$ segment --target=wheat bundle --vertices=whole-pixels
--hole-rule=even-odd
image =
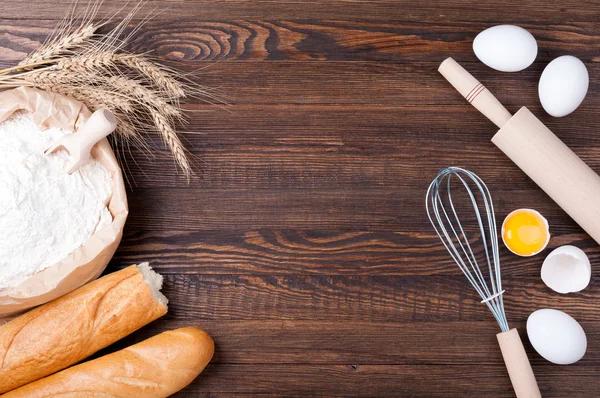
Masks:
[[[189,180],[193,173],[189,155],[176,130],[184,121],[185,115],[180,106],[180,100],[191,97],[216,100],[211,91],[193,82],[180,72],[160,64],[146,55],[127,52],[124,48],[133,34],[139,29],[140,24],[126,37],[121,37],[141,5],[136,6],[131,12],[106,34],[98,34],[98,30],[112,21],[94,22],[99,2],[88,7],[82,16],[74,18],[74,9],[57,28],[44,44],[30,54],[17,65],[0,71],[0,88],[29,86],[70,96],[82,102],[93,111],[99,108],[106,108],[112,111],[118,119],[117,139],[131,142],[140,147],[148,147],[141,132],[158,133],[172,154],[184,176]]]

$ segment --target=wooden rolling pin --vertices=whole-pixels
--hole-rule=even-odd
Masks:
[[[500,128],[491,141],[499,148],[541,188],[575,221],[600,245],[600,177],[526,108],[522,107],[513,117],[488,90],[452,58],[447,58],[440,66],[438,70],[471,104]]]

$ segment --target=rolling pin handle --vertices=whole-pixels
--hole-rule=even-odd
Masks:
[[[511,118],[511,115],[506,109],[484,86],[452,58],[448,58],[440,64],[438,70],[462,96],[484,115],[500,128]]]

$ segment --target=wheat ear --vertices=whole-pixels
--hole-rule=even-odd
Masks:
[[[20,66],[26,66],[33,63],[38,63],[56,58],[84,43],[92,37],[100,25],[89,23],[81,26],[69,34],[63,36],[59,36],[47,43],[43,45],[37,50],[28,55],[28,56],[19,63]]]
[[[101,52],[93,52],[80,54],[70,57],[60,59],[53,68],[73,72],[87,72],[91,70],[99,70],[114,69],[114,61],[113,63],[114,53],[109,51],[103,51]]]
[[[138,55],[116,53],[112,51],[101,51],[86,53],[58,61],[56,68],[74,71],[90,70],[90,68],[101,69],[118,69],[115,64],[120,63],[140,74],[142,77],[146,77],[170,99],[178,99],[186,96],[185,91],[181,83],[169,75],[168,71],[146,59]]]
[[[134,98],[141,102],[151,106],[163,114],[177,118],[181,118],[181,111],[176,107],[169,103],[155,92],[145,87],[135,80],[130,79],[120,76],[111,76],[106,79],[115,89],[130,97]]]
[[[136,70],[141,74],[149,78],[160,88],[166,93],[169,98],[179,99],[180,98],[184,98],[186,94],[181,83],[174,79],[162,68],[142,57],[137,55],[125,54],[115,54],[115,58],[124,65]]]
[[[189,181],[193,173],[185,148],[178,135],[172,125],[165,116],[157,112],[153,112],[152,115],[154,122],[163,139],[173,154],[176,161],[182,170],[187,180]]]

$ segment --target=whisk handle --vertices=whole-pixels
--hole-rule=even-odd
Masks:
[[[466,99],[477,109],[501,129],[511,117],[511,115],[490,91],[453,59],[448,57],[439,67],[438,70],[453,86]]]
[[[510,331],[497,334],[497,337],[506,366],[517,398],[541,398],[541,394],[527,355],[519,335],[517,329],[511,329]]]

